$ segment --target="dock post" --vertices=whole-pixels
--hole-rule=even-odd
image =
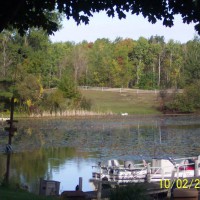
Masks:
[[[82,177],[79,177],[79,191],[82,191],[82,184],[83,180]]]
[[[170,183],[174,183],[175,185],[175,173],[177,173],[177,171],[175,170],[173,170],[171,176]],[[173,188],[173,184],[171,188],[170,186],[167,193],[167,197],[168,199],[171,198]]]
[[[199,160],[195,160],[195,166],[194,177],[198,177],[199,175],[199,168],[198,170],[199,164]]]
[[[100,166],[100,176],[98,184],[97,195],[97,200],[101,200],[102,184],[102,170]]]
[[[164,169],[162,167],[161,171],[162,175],[162,180],[164,180]]]
[[[101,200],[101,196],[102,186],[102,181],[100,180],[98,184],[97,196],[97,200]]]
[[[147,182],[150,183],[151,181],[151,174],[150,163],[148,163],[147,166]]]

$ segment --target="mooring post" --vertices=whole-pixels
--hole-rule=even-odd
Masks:
[[[164,169],[162,167],[161,171],[162,175],[162,180],[164,180]]]
[[[179,174],[180,176],[179,171],[179,167],[176,168],[176,174],[177,172],[176,178],[179,179]]]
[[[98,184],[97,193],[97,200],[101,200],[102,184],[102,170],[100,165],[100,175]]]
[[[82,191],[82,184],[83,180],[82,177],[79,177],[79,191]]]
[[[174,185],[175,183],[176,185],[175,178],[175,173],[178,173],[177,170],[173,170],[171,176],[170,183],[172,184],[173,182],[173,185],[170,185],[172,186],[168,188],[167,197],[168,199],[171,198],[171,195],[173,191],[172,192]]]
[[[147,166],[147,182],[150,183],[151,181],[151,172],[150,163],[148,163]]]
[[[97,200],[101,200],[102,184],[102,182],[101,179],[98,183],[97,197]]]
[[[198,170],[199,164],[199,160],[195,160],[195,166],[194,177],[198,177],[199,175],[199,168]]]

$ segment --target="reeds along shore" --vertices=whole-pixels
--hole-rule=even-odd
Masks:
[[[56,112],[45,112],[38,114],[31,114],[30,117],[59,117],[76,116],[98,116],[109,115],[113,115],[113,113],[111,112],[104,112],[106,113],[100,112],[96,112],[84,110],[68,110],[70,111]]]

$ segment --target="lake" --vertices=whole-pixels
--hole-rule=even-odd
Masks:
[[[83,191],[93,190],[92,186],[88,181],[92,175],[93,166],[97,164],[97,162],[115,158],[121,160],[133,160],[136,162],[141,160],[141,156],[149,161],[152,157],[169,157],[195,156],[200,154],[200,116],[196,115],[158,116],[148,116],[142,115],[140,116],[115,116],[75,118],[29,119],[20,119],[17,124],[18,131],[13,138],[12,141],[14,152],[11,157],[10,179],[14,182],[20,182],[29,186],[29,190],[38,194],[39,184],[39,180],[41,177],[62,182],[60,188],[60,192],[67,190],[74,190],[78,182],[79,177],[83,177]],[[7,124],[2,122],[0,126],[0,181],[5,173],[7,156],[3,152],[8,140],[7,133],[4,132],[4,128]]]

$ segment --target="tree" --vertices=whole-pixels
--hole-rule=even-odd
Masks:
[[[129,53],[131,53],[134,46],[134,41],[131,39],[127,39],[123,40],[120,38],[116,38],[116,39],[114,42],[114,52],[113,65],[112,69],[114,73],[112,74],[111,72],[111,76],[113,76],[114,87],[129,87],[129,84],[131,79],[132,65],[129,59]]]
[[[54,91],[49,94],[45,96],[45,104],[43,105],[43,109],[48,110],[49,110],[52,115],[52,112],[55,112],[55,115],[59,109],[60,113],[62,113],[63,110],[66,110],[67,105],[66,104],[66,98],[64,98],[64,95],[62,91],[60,90],[56,90]]]
[[[164,40],[164,36],[159,36],[155,35],[157,36],[151,36],[149,40],[150,45],[151,47],[151,51],[153,54],[153,61],[154,59],[153,67],[153,71],[154,81],[156,81],[155,78],[155,70],[156,72],[155,68],[158,67],[158,71],[157,86],[160,87],[161,77],[161,67],[163,60],[165,52],[165,48],[164,47],[165,43]]]
[[[130,12],[137,15],[141,13],[150,22],[155,24],[158,20],[162,20],[164,25],[169,27],[173,26],[174,15],[179,14],[182,16],[183,23],[196,23],[195,28],[200,34],[200,0],[178,0],[180,1],[172,0],[162,0],[164,1],[156,0],[149,1],[143,0],[140,1],[136,0],[126,0],[122,1],[116,0],[111,1],[107,0],[79,0],[75,1],[59,0],[13,0],[5,0],[7,1],[2,1],[0,9],[0,31],[1,31],[10,27],[18,29],[21,34],[24,34],[31,27],[41,27],[45,30],[50,34],[59,29],[56,21],[57,17],[56,12],[63,13],[67,19],[73,18],[78,24],[83,23],[89,23],[89,17],[92,17],[95,12],[105,11],[109,17],[113,17],[116,13],[120,19],[126,17],[126,12]]]
[[[145,70],[146,72],[147,68],[146,69],[144,68],[149,66],[149,58],[150,60],[149,53],[149,48],[150,46],[146,38],[142,37],[140,37],[137,42],[131,53],[129,54],[130,58],[133,62],[135,67],[136,81],[136,85],[139,86],[140,84],[142,74],[143,76],[143,71]]]
[[[10,34],[8,32],[4,32],[6,33],[0,35],[0,40],[1,46],[0,51],[1,49],[1,60],[2,62],[0,63],[1,67],[0,72],[1,70],[0,76],[5,77],[7,74],[8,69],[7,71],[7,69],[12,63],[13,62],[10,55],[9,46]]]
[[[11,80],[5,79],[0,79],[0,112],[7,111],[5,110],[10,109],[10,101],[13,96],[13,94],[11,90],[10,89],[12,86],[13,82]]]
[[[53,65],[57,67],[57,78],[60,79],[61,79],[63,72],[65,69],[66,65],[68,65],[68,57],[72,55],[71,54],[73,48],[75,44],[71,42],[67,42],[63,43],[55,43],[51,44],[52,51],[51,58],[55,58],[54,59]]]
[[[194,82],[195,81],[200,79],[200,62],[199,64],[200,58],[200,38],[196,36],[193,40],[188,42],[186,45],[185,62],[184,68],[186,77],[186,83],[189,84]]]
[[[200,100],[199,102],[200,96],[199,89],[200,85],[200,81],[198,80],[196,80],[196,81],[189,85],[190,86],[185,87],[183,93],[179,93],[174,95],[173,97],[169,102],[165,103],[165,109],[174,112],[191,113],[200,110]]]
[[[4,31],[0,34],[0,73],[0,78],[2,78],[9,77],[10,79],[13,78],[14,74],[14,68],[17,66],[24,56],[24,51],[23,46],[20,39],[22,39],[22,37],[19,39],[17,36],[16,32]]]
[[[172,87],[176,88],[178,87],[180,82],[181,82],[181,75],[183,64],[183,58],[182,53],[183,55],[182,47],[179,43],[175,42],[172,40],[170,40],[166,45],[165,65],[165,72],[162,73],[166,75],[166,78],[163,77],[163,80],[167,80],[166,81],[164,85],[168,85],[168,87]]]
[[[113,52],[113,47],[111,43],[108,39],[102,38],[104,39],[97,39],[90,49],[89,48],[90,55],[88,58],[88,64],[90,72],[88,73],[87,74],[87,83],[91,83],[92,85],[99,86],[105,86],[112,87],[111,76],[111,72],[110,70],[112,66]]]
[[[77,86],[73,78],[73,76],[70,72],[66,72],[61,79],[58,86],[58,89],[62,91],[63,92],[63,96],[66,98],[70,99],[74,99],[79,98],[80,94],[77,88]]]
[[[84,46],[86,45],[76,45],[73,50],[72,53],[72,64],[74,71],[74,79],[76,84],[78,83],[78,79],[81,75],[81,74],[87,70],[87,47]]]

